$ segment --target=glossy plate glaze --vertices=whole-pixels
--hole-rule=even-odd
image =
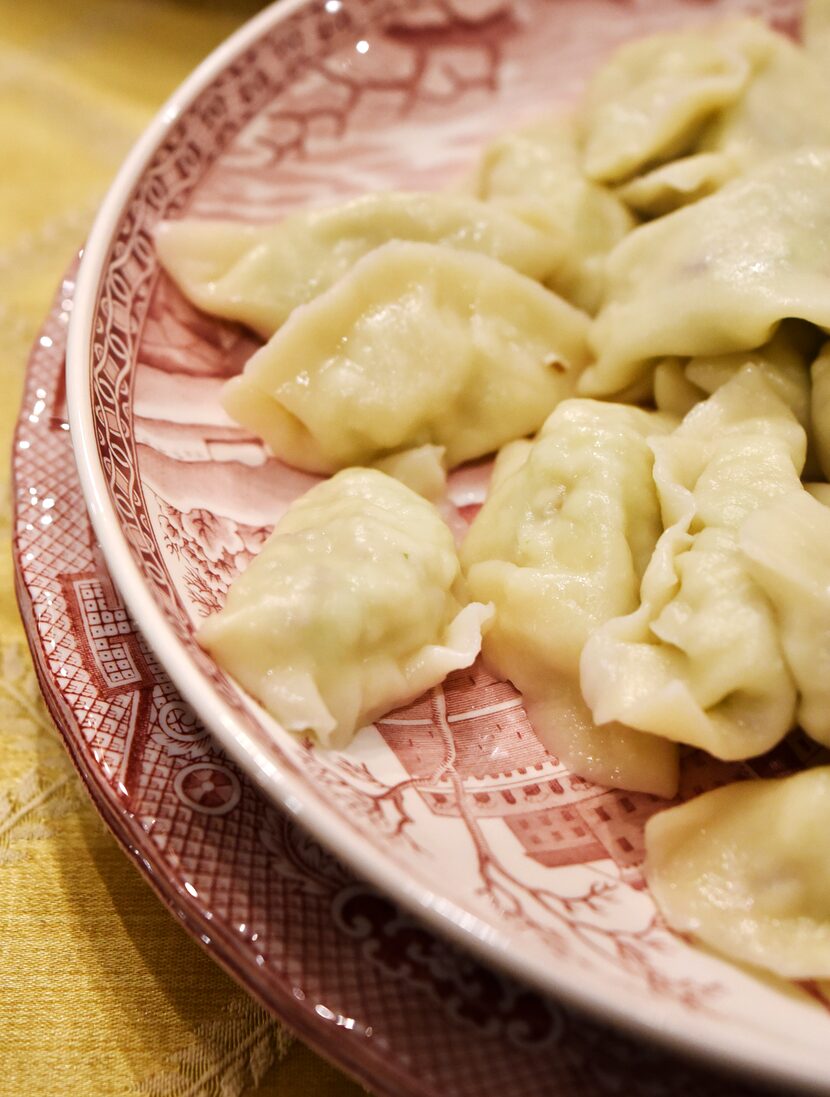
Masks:
[[[346,753],[322,752],[285,734],[233,686],[193,641],[194,624],[220,605],[232,577],[251,558],[285,505],[313,481],[270,459],[260,443],[231,424],[218,405],[218,390],[256,344],[240,329],[209,320],[188,306],[159,272],[150,237],[159,219],[189,214],[265,221],[305,203],[328,201],[376,187],[436,187],[465,173],[485,138],[574,95],[586,73],[619,41],[661,27],[698,23],[737,10],[773,14],[784,29],[796,30],[797,5],[786,3],[588,0],[418,0],[322,0],[297,4],[287,0],[256,19],[208,60],[165,108],[130,157],[101,211],[82,266],[69,345],[68,396],[82,485],[108,566],[160,664],[242,769],[331,849],[387,893],[511,972],[629,1026],[747,1065],[830,1086],[827,1012],[806,993],[791,993],[691,948],[661,927],[640,875],[642,823],[661,804],[649,797],[606,792],[573,777],[534,739],[515,691],[475,668],[361,733]],[[683,795],[743,775],[797,765],[797,743],[750,768],[689,761]],[[481,466],[454,475],[451,492],[460,525],[482,499],[485,477]],[[147,736],[151,709],[136,707],[134,740]]]
[[[66,277],[32,354],[15,445],[15,564],[20,606],[45,700],[99,812],[142,873],[189,932],[246,987],[305,1039],[379,1093],[395,1097],[619,1097],[759,1097],[759,1091],[690,1067],[664,1052],[633,1042],[494,972],[437,938],[380,893],[354,876],[266,797],[218,746],[177,692],[133,622],[106,569],[86,512],[68,437],[63,381],[63,347],[74,294],[74,269]]]

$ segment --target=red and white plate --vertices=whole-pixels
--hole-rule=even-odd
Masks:
[[[527,1097],[760,1097],[755,1089],[720,1080],[645,1045],[639,1045],[490,970],[438,938],[376,890],[358,879],[270,801],[218,746],[179,695],[134,624],[106,569],[85,509],[67,429],[63,379],[64,342],[74,291],[74,269],[66,277],[31,357],[15,445],[15,560],[20,606],[44,697],[94,802],[109,827],[177,918],[237,979],[306,1040],[379,1093],[395,1097]]]
[[[781,1078],[830,1088],[830,1017],[819,989],[777,985],[694,948],[662,927],[640,876],[642,825],[661,803],[647,796],[608,792],[571,776],[533,737],[516,692],[475,668],[362,732],[345,753],[321,751],[286,734],[226,678],[193,640],[194,623],[220,605],[231,578],[250,560],[285,505],[313,481],[270,458],[261,444],[226,419],[217,392],[256,344],[241,329],[205,318],[183,301],[160,272],[150,237],[159,219],[184,215],[267,221],[297,207],[379,188],[441,186],[467,171],[486,137],[571,97],[600,58],[624,38],[742,11],[771,15],[787,31],[797,30],[798,5],[777,0],[678,0],[657,4],[636,0],[285,0],[250,23],[206,61],[165,107],[126,163],[95,222],[79,277],[69,344],[67,395],[81,483],[106,563],[150,648],[138,640],[101,666],[100,689],[133,681],[120,753],[107,760],[116,732],[91,709],[82,731],[130,797],[151,796],[156,778],[147,750],[175,758],[178,801],[232,824],[242,792],[237,771],[228,761],[204,762],[219,747],[282,808],[374,885],[451,937],[547,992],[646,1034]],[[798,765],[804,746],[796,740],[751,767],[689,760],[683,795],[744,775],[784,771]],[[124,612],[100,606],[79,587],[72,595],[90,616],[91,651],[132,628]],[[481,501],[482,481],[475,468],[452,477],[452,495],[461,521]],[[208,727],[185,725],[154,676],[166,674]],[[148,804],[135,820],[162,843],[177,835],[176,823]],[[252,877],[238,932],[261,938],[248,906],[266,885]],[[157,723],[169,722],[177,753],[158,741]],[[187,881],[201,895],[214,867]],[[229,881],[222,901],[231,910],[238,897]],[[253,840],[239,821],[239,844]]]

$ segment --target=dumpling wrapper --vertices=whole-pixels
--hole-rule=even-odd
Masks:
[[[317,297],[348,272],[361,257],[390,240],[425,242],[487,254],[537,281],[545,279],[554,264],[548,237],[507,210],[459,194],[390,192],[365,195],[334,207],[304,210],[275,224],[261,225],[194,219],[163,222],[156,230],[155,244],[162,265],[188,299],[206,312],[243,323],[268,338],[284,323],[293,309]]]
[[[582,376],[579,390],[588,395],[611,395],[645,376],[653,359],[668,356],[722,355],[752,349],[770,341],[779,323],[790,316],[827,328],[830,322],[830,149],[820,148],[782,155],[728,184],[716,194],[632,231],[610,254],[607,265],[608,281],[604,306],[594,322],[591,339],[599,358]]]
[[[830,767],[820,767],[780,780],[750,780],[721,787],[652,816],[645,828],[646,859],[645,872],[651,894],[669,925],[679,932],[691,934],[728,958],[762,967],[788,979],[830,979],[830,861],[826,851],[830,820]]]
[[[571,302],[589,312],[595,311],[601,300],[604,284],[604,263],[606,255],[635,225],[634,219],[619,199],[609,190],[587,179],[582,169],[574,121],[567,117],[556,117],[539,121],[516,132],[506,134],[489,145],[481,158],[474,183],[477,196],[511,211],[548,236],[552,264],[545,283]]]
[[[777,622],[771,604],[750,574],[738,544],[738,531],[749,514],[799,486],[806,445],[803,429],[756,369],[749,366],[690,413],[673,435],[649,439],[655,455],[654,474],[666,526],[642,579],[640,607],[631,614],[608,621],[593,632],[583,650],[580,665],[581,690],[597,724],[613,721],[701,748],[726,761],[751,757],[771,749],[793,726],[797,693],[781,647]]]
[[[690,152],[701,127],[718,111],[737,99],[747,84],[757,49],[754,25],[745,20],[702,31],[659,34],[623,45],[589,82],[579,117],[584,149],[584,166],[587,177],[599,182],[612,183],[624,181],[642,169]]]
[[[516,442],[499,456],[487,500],[473,523],[460,553],[472,596],[494,604],[497,615],[483,642],[484,659],[498,676],[509,679],[522,692],[528,717],[541,740],[574,773],[602,784],[669,796],[676,792],[678,769],[675,744],[616,724],[597,728],[582,698],[578,680],[580,651],[592,630],[607,619],[636,608],[640,580],[662,528],[658,501],[652,478],[652,456],[645,437],[668,429],[664,418],[629,406],[570,399],[559,406],[548,419],[535,442]]]
[[[775,609],[786,659],[799,691],[798,722],[809,735],[830,748],[830,510],[804,490],[799,489],[773,501],[770,505],[750,515],[741,527],[739,541],[751,575],[766,594]]]
[[[664,215],[716,192],[722,185],[737,174],[737,164],[727,155],[720,153],[697,153],[659,166],[618,188],[615,193],[636,213],[650,218]]]
[[[326,747],[344,747],[360,727],[441,682],[450,671],[471,665],[480,650],[481,632],[493,614],[491,607],[468,603],[452,535],[432,505],[396,480],[375,469],[349,469],[317,485],[290,506],[257,557],[231,585],[224,608],[205,622],[196,634],[199,642],[287,731],[312,734]]]
[[[811,432],[811,383],[808,363],[815,353],[815,331],[801,322],[783,322],[769,343],[755,350],[722,355],[704,355],[685,360],[673,358],[662,361],[656,366],[654,384],[655,402],[659,410],[682,417],[696,404],[715,392],[747,365],[754,365],[776,393],[792,411],[809,436]]]
[[[813,389],[809,363],[814,359],[820,336],[816,329],[801,321],[783,321],[768,344],[755,350],[724,355],[698,356],[689,360],[685,367],[685,378],[706,396],[715,392],[747,364],[755,365],[770,386],[792,411],[808,435],[808,451],[803,476],[818,476],[820,463],[812,419]]]
[[[804,7],[801,30],[805,49],[810,56],[821,65],[825,66],[830,58],[830,0],[807,0]]]
[[[419,495],[433,503],[437,503],[445,497],[447,488],[447,476],[444,460],[445,448],[428,444],[396,453],[376,462],[374,467],[398,480]]]
[[[830,145],[830,116],[824,108],[830,94],[830,80],[826,74],[827,57],[819,61],[786,37],[757,22],[753,30],[759,62],[743,95],[722,111],[701,136],[697,145],[698,151],[725,154],[744,169],[776,155],[808,146]]]
[[[497,449],[505,442],[534,432],[560,400],[572,394],[587,357],[587,317],[537,283],[491,258],[430,245],[392,242],[360,260],[346,277],[311,303],[296,310],[276,335],[249,360],[242,375],[229,381],[222,395],[228,414],[264,438],[277,456],[302,469],[327,473],[348,465],[369,464],[399,451],[427,444],[445,447],[448,468]]]

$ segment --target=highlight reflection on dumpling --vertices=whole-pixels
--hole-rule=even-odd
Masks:
[[[482,629],[491,617],[491,607],[468,602],[452,535],[431,504],[394,479],[375,469],[349,469],[317,485],[290,506],[259,554],[231,586],[224,608],[202,625],[197,638],[219,663],[289,731],[313,733],[325,746],[345,746],[358,728],[442,681],[451,670],[471,665],[479,651]]]
[[[359,261],[348,275],[313,302],[296,310],[272,340],[249,360],[242,375],[228,382],[223,400],[231,416],[266,439],[276,455],[301,468],[324,472],[356,464],[369,464],[392,453],[429,443],[444,447],[448,468],[492,451],[508,441],[535,431],[560,400],[572,393],[587,356],[587,317],[534,281],[487,257],[427,244],[389,243]]]

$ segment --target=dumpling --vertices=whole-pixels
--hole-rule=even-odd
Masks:
[[[654,402],[659,411],[682,418],[696,405],[706,399],[706,393],[687,376],[688,361],[677,358],[667,358],[658,362],[655,368],[653,380]]]
[[[496,616],[482,646],[485,660],[498,676],[509,679],[522,692],[528,717],[543,743],[573,771],[599,783],[672,796],[677,784],[677,750],[673,743],[614,724],[597,729],[582,698],[578,678],[580,651],[591,631],[607,619],[636,608],[640,581],[662,527],[652,475],[652,455],[645,438],[669,429],[663,417],[633,407],[571,399],[554,410],[534,443],[517,442],[498,459],[489,496],[473,523],[460,552],[472,597],[495,604]]]
[[[758,349],[723,355],[702,355],[690,359],[685,368],[686,377],[706,395],[711,395],[748,364],[754,365],[773,390],[793,412],[801,425],[808,431],[810,423],[811,384],[807,362],[812,358],[816,335],[807,326],[796,321],[784,321],[777,330],[771,341]]]
[[[802,20],[802,35],[805,48],[810,56],[821,65],[825,65],[830,57],[830,0],[807,0],[804,9]]]
[[[720,153],[698,153],[663,164],[619,187],[615,192],[632,210],[645,217],[661,216],[712,194],[737,173],[737,164],[728,155]]]
[[[646,374],[653,359],[668,356],[720,355],[758,347],[770,341],[781,319],[799,317],[824,328],[830,326],[830,205],[825,198],[830,187],[830,149],[801,150],[775,159],[731,182],[714,195],[634,230],[610,254],[607,265],[608,281],[605,303],[594,323],[591,339],[599,358],[583,375],[579,388],[587,395],[608,395],[624,389]]]
[[[660,362],[655,371],[655,399],[658,409],[675,415],[685,415],[693,406],[715,392],[747,364],[755,365],[773,389],[793,412],[801,425],[809,432],[811,411],[811,386],[808,362],[814,354],[815,334],[804,323],[784,321],[768,344],[757,349],[731,354],[697,356],[687,360],[667,359]]]
[[[823,347],[821,352],[812,364],[810,371],[811,381],[811,408],[810,413],[813,441],[819,466],[825,478],[830,479],[830,342]]]
[[[812,422],[812,390],[809,364],[814,357],[820,337],[816,329],[801,321],[784,321],[778,328],[771,341],[756,350],[724,355],[699,356],[689,360],[685,367],[685,378],[706,396],[712,394],[747,364],[755,365],[771,387],[791,410],[807,433],[808,453],[803,475],[817,476],[819,466]]]
[[[775,609],[785,655],[800,694],[798,722],[809,735],[830,748],[830,509],[801,488],[779,498],[747,518],[740,530],[739,543],[747,562],[749,572],[767,596]]]
[[[272,340],[249,360],[242,375],[229,381],[222,398],[230,415],[265,439],[277,456],[303,469],[326,472],[351,465],[368,464],[398,451],[427,444],[445,447],[448,468],[492,451],[508,441],[535,431],[560,400],[573,392],[578,374],[587,359],[587,317],[535,282],[491,258],[431,245],[393,242],[362,258],[348,275],[313,302],[296,310]]]
[[[730,178],[772,156],[808,146],[830,145],[830,119],[811,105],[824,102],[830,91],[830,81],[824,72],[826,57],[813,56],[760,22],[746,20],[719,28],[705,37],[713,50],[715,42],[738,51],[748,65],[748,75],[739,93],[726,101],[694,135],[694,140],[686,145],[685,154],[661,163],[619,187],[616,193],[636,212],[647,217],[660,216],[716,191]],[[814,48],[821,37],[820,19],[808,12]],[[694,83],[689,85],[677,84],[671,90],[675,96],[695,94]],[[669,113],[678,106],[668,95],[659,108]],[[696,36],[680,35],[677,39],[694,41]],[[654,79],[650,66],[646,66],[647,79]],[[668,59],[658,58],[658,64],[668,64]],[[647,115],[641,122],[647,130]],[[646,91],[638,84],[639,95]]]
[[[634,225],[634,220],[621,201],[609,190],[587,179],[582,169],[574,122],[567,116],[540,121],[517,132],[504,135],[487,147],[479,164],[474,184],[477,197],[496,203],[521,217],[548,236],[552,265],[546,281],[549,286],[579,307],[591,312],[598,307],[603,292],[605,256]]]
[[[741,94],[750,77],[755,46],[755,25],[739,22],[704,31],[661,34],[627,43],[590,80],[580,115],[585,171],[589,178],[606,183],[626,180],[642,169],[691,151],[702,125]]]
[[[290,732],[311,733],[324,745],[342,748],[359,728],[442,681],[450,671],[471,665],[479,652],[481,631],[491,617],[490,607],[468,602],[452,535],[431,504],[394,479],[377,470],[348,469],[314,487],[290,506],[259,554],[230,587],[224,608],[201,626],[196,637],[223,667]]]
[[[830,91],[830,81],[826,74],[826,58],[820,62],[785,36],[758,24],[753,28],[758,47],[764,57],[758,65],[743,95],[723,110],[702,135],[697,147],[700,152],[720,152],[745,168],[771,156],[809,146],[830,145],[830,115],[815,104],[826,104]]]
[[[773,607],[750,574],[738,544],[738,531],[748,515],[774,499],[800,487],[799,473],[805,458],[805,432],[755,367],[749,366],[691,412],[672,435],[649,439],[655,455],[654,473],[666,526],[642,580],[640,607],[631,614],[608,621],[591,634],[581,654],[580,677],[583,694],[597,724],[613,721],[705,749],[718,758],[731,760],[755,756],[773,747],[794,724],[796,690],[785,660]]]
[[[668,924],[678,932],[689,933],[731,959],[763,967],[789,979],[830,979],[830,860],[827,856],[827,835],[830,830],[830,767],[820,767],[780,780],[750,780],[722,787],[651,817],[645,828],[646,859],[645,870],[650,891]]]
[[[392,239],[426,242],[487,254],[530,277],[542,281],[550,272],[555,262],[547,236],[508,211],[458,194],[430,193],[377,193],[360,197],[335,207],[305,210],[269,226],[194,219],[163,222],[156,231],[156,249],[163,266],[185,295],[200,308],[215,315],[242,322],[268,338],[282,325],[294,308],[317,297],[351,269],[359,258]]]
[[[373,466],[398,480],[430,502],[437,503],[445,496],[447,487],[447,475],[444,463],[444,447],[427,444],[399,452],[378,461]]]

